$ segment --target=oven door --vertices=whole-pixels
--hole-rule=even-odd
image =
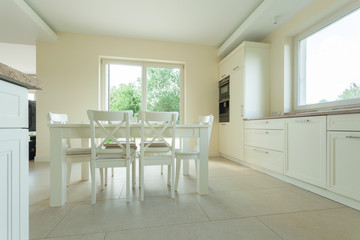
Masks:
[[[229,98],[230,96],[230,76],[227,76],[227,77],[219,81],[219,101],[221,101]]]
[[[219,101],[219,122],[229,122],[230,112],[230,103],[229,99],[225,99],[227,100]]]

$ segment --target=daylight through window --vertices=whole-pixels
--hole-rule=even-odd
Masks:
[[[360,103],[360,25],[360,8],[329,24],[315,31],[304,33],[295,40],[297,47],[297,61],[296,84],[297,88],[296,95],[295,108],[299,109],[304,108],[312,108],[327,107],[339,105],[347,105]]]

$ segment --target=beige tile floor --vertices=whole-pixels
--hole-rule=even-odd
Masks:
[[[90,205],[90,181],[79,181],[80,165],[74,164],[71,183],[68,189],[68,201],[63,207],[49,208],[49,163],[30,163],[30,239],[75,240],[117,240],[121,239],[186,240],[238,239],[279,240],[307,240],[312,239],[341,240],[360,239],[360,212],[243,166],[219,157],[211,157],[209,163],[209,195],[200,197],[196,193],[196,180],[192,162],[189,176],[181,176],[176,199],[171,199],[166,184],[166,173],[161,176],[159,167],[146,167],[145,201],[140,203],[138,187],[133,190],[130,204],[125,203],[124,176],[124,169],[117,169],[114,178],[109,178],[109,184],[104,190],[97,193],[97,205]]]

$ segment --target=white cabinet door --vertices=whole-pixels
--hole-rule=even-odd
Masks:
[[[28,131],[25,129],[0,129],[0,240],[27,240],[29,236],[28,226],[29,222],[28,217],[28,168]]]
[[[328,131],[328,141],[329,175],[330,175],[329,190],[337,193],[354,199],[360,201],[360,132],[332,132]]]
[[[0,128],[28,128],[28,100],[27,89],[2,80],[0,80]]]
[[[325,188],[326,186],[326,116],[321,116],[319,117],[307,117],[287,119],[286,122],[286,154],[285,175],[292,177],[317,186]]]
[[[230,123],[219,123],[219,152],[222,154],[229,156],[230,150],[231,149],[230,144]]]
[[[229,155],[237,159],[243,160],[243,141],[244,137],[243,126],[243,118],[242,114],[243,108],[243,68],[240,68],[232,73],[230,76],[230,129],[231,127],[230,136],[230,151]]]

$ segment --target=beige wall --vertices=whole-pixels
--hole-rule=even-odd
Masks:
[[[49,133],[46,116],[49,111],[69,114],[69,122],[79,122],[87,120],[86,109],[98,109],[99,95],[99,78],[100,74],[99,61],[100,57],[104,56],[124,58],[149,59],[160,61],[171,61],[185,64],[185,123],[191,123],[196,120],[198,115],[214,114],[215,120],[211,138],[210,154],[218,154],[218,130],[217,125],[218,117],[217,100],[218,102],[217,51],[216,47],[155,41],[131,39],[112,37],[66,33],[58,33],[58,42],[54,43],[41,42],[37,43],[37,76],[43,83],[44,89],[37,92],[37,152],[36,161],[47,161],[49,154]]]
[[[295,17],[268,36],[263,42],[270,43],[272,47],[271,54],[271,97],[270,101],[271,111],[281,110],[281,112],[288,112],[293,110],[293,96],[292,92],[293,86],[293,51],[292,47],[293,43],[293,38],[310,27],[313,26],[323,19],[337,11],[345,5],[356,1],[353,0],[316,0],[309,7],[305,9]]]

